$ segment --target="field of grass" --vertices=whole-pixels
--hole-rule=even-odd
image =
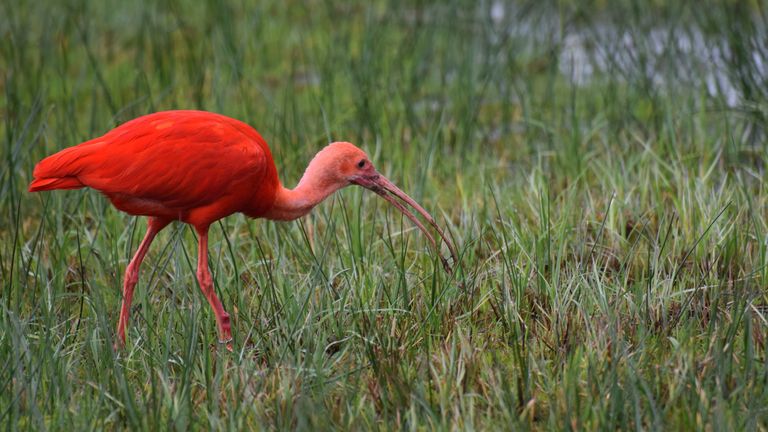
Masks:
[[[668,430],[766,430],[768,426],[768,191],[766,184],[768,97],[767,8],[759,1],[645,2],[639,0],[530,2],[457,1],[281,2],[163,0],[158,2],[2,0],[0,6],[0,424],[3,430],[409,429]],[[142,238],[146,221],[118,212],[95,190],[27,193],[33,165],[44,156],[98,135],[136,116],[164,109],[205,109],[238,118],[256,127],[270,144],[283,182],[292,188],[314,153],[331,140],[353,141],[368,151],[378,168],[437,217],[458,244],[462,260],[454,278],[444,272],[424,236],[381,199],[359,188],[346,188],[299,221],[281,224],[234,215],[211,227],[210,263],[217,291],[233,319],[234,353],[217,348],[214,317],[195,280],[196,241],[192,228],[176,223],[159,235],[142,267],[125,351],[112,351],[124,268]]]

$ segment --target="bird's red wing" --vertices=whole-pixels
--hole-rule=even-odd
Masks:
[[[268,147],[254,129],[232,119],[214,114],[188,111],[184,112],[165,112],[142,117],[122,125],[96,140],[93,146],[79,158],[77,178],[84,184],[110,195],[117,194],[139,200],[144,200],[171,209],[187,210],[206,206],[218,201],[235,202],[248,199],[261,183],[270,181],[275,169]]]

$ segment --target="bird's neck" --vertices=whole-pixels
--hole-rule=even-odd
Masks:
[[[317,205],[342,186],[322,179],[314,175],[308,170],[294,189],[289,189],[280,185],[277,191],[274,203],[271,208],[264,216],[269,219],[287,221],[296,219],[307,214]]]

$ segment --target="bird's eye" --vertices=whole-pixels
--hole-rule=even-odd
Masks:
[[[357,165],[359,169],[360,168],[364,168],[366,164],[366,161],[364,160],[360,160]]]

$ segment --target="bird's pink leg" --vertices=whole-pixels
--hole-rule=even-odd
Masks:
[[[213,283],[208,264],[208,227],[203,228],[197,228],[199,239],[199,247],[197,277],[202,291],[213,310],[217,323],[219,334],[219,342],[226,345],[227,349],[232,351],[232,343],[230,316],[224,309],[221,302],[215,292]]]
[[[154,217],[148,218],[148,227],[145,236],[136,253],[126,268],[125,272],[123,290],[123,299],[117,329],[118,338],[116,346],[121,347],[125,345],[125,331],[129,318],[132,299],[134,288],[138,280],[140,266],[147,252],[150,245],[158,232],[160,231],[170,223],[168,220]]]

